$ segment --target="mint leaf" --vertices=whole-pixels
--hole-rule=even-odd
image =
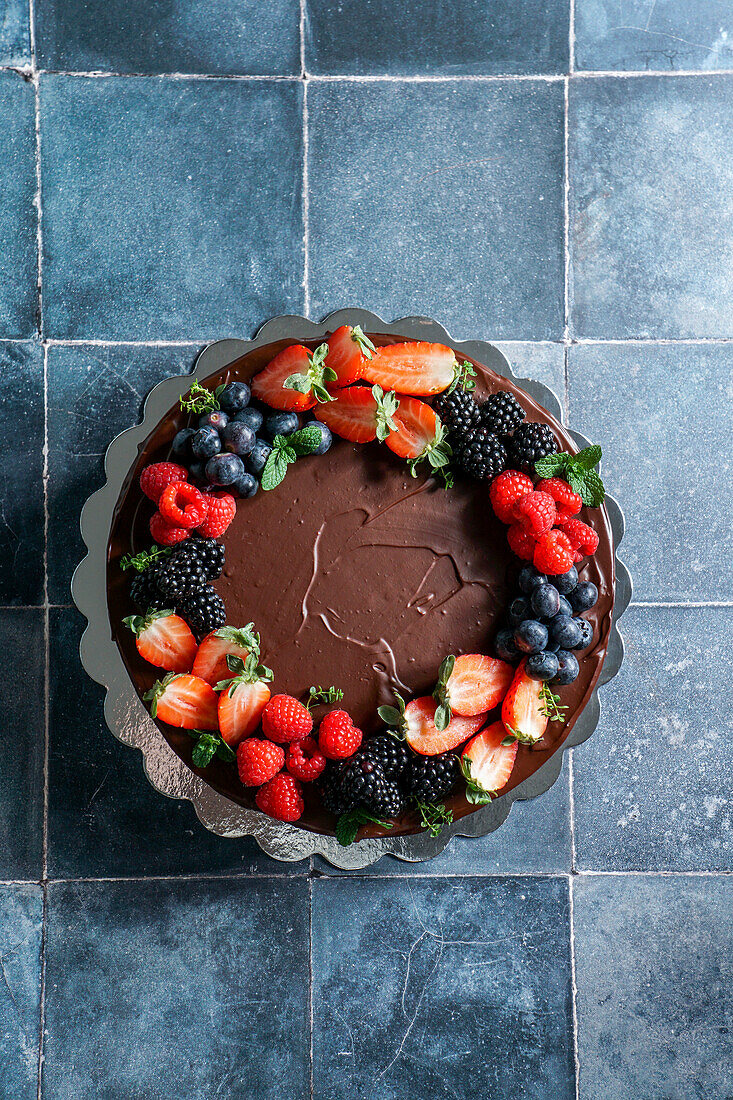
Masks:
[[[598,507],[605,501],[605,489],[602,481],[599,475],[593,469],[586,472],[582,482],[582,486],[577,491],[581,497],[585,505],[591,507]]]
[[[192,762],[196,767],[205,768],[217,756],[228,764],[236,761],[236,755],[232,748],[224,742],[219,733],[207,732],[195,730],[186,731],[193,737],[197,739],[192,751]]]
[[[346,847],[353,843],[361,825],[371,822],[387,828],[393,828],[392,823],[381,819],[371,814],[360,806],[342,815],[337,820],[335,832],[338,843],[342,846]]]
[[[586,470],[592,470],[601,461],[602,455],[602,450],[601,445],[591,445],[582,450],[572,459],[573,465],[580,467]]]
[[[322,435],[319,429],[313,424],[309,424],[287,437],[288,445],[298,456],[302,456],[312,453],[318,446],[322,439]]]
[[[566,468],[567,461],[571,455],[563,452],[548,455],[538,460],[535,464],[535,470],[540,478],[548,478],[562,474]]]
[[[287,459],[280,450],[273,449],[267,459],[261,478],[261,487],[263,491],[268,491],[277,487],[283,480],[286,474],[288,462]]]

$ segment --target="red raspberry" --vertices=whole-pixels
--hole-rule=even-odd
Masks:
[[[209,504],[208,499],[194,486],[182,481],[176,481],[169,484],[163,492],[159,501],[159,510],[164,519],[173,526],[190,529],[200,526],[206,520]]]
[[[525,495],[533,490],[533,484],[528,475],[514,470],[508,470],[499,475],[493,481],[490,488],[490,499],[496,516],[505,524],[511,524],[514,520],[513,507]]]
[[[557,522],[578,514],[582,506],[582,498],[572,490],[570,486],[565,480],[558,477],[540,480],[537,485],[536,490],[549,494],[555,501],[558,517]]]
[[[295,742],[289,746],[286,761],[286,769],[297,779],[304,782],[310,782],[318,778],[326,768],[326,759],[319,749],[315,739],[308,737],[303,740]]]
[[[582,557],[593,555],[598,547],[599,541],[598,533],[591,527],[579,519],[571,517],[562,521],[560,527],[567,537],[573,550],[581,556],[577,560],[582,560]]]
[[[237,749],[237,762],[240,780],[244,786],[260,786],[271,779],[280,772],[285,761],[285,752],[281,747],[269,741],[251,738],[241,741]]]
[[[523,560],[530,561],[534,558],[535,540],[533,536],[528,533],[518,524],[514,524],[507,529],[507,539],[510,548],[515,555]]]
[[[295,698],[282,694],[273,696],[267,704],[262,714],[262,726],[264,734],[273,741],[280,743],[286,743],[298,741],[308,737],[313,727],[313,719],[307,708]]]
[[[304,805],[301,786],[291,775],[281,772],[260,788],[255,797],[256,806],[265,813],[278,820],[292,822],[298,820],[304,812]]]
[[[151,518],[149,524],[150,533],[154,540],[159,544],[165,546],[171,546],[184,540],[189,537],[190,533],[188,529],[173,526],[157,511]]]
[[[537,491],[531,491],[524,496],[514,505],[514,516],[524,531],[536,538],[552,529],[556,517],[556,509],[554,500],[549,494]]]
[[[552,576],[566,573],[574,563],[574,552],[567,536],[563,531],[554,529],[539,538],[536,544],[533,561],[536,568],[539,572]]]
[[[363,735],[361,730],[355,727],[349,714],[342,710],[334,710],[325,715],[321,722],[318,735],[319,748],[324,756],[329,759],[344,759],[353,755],[361,745]]]
[[[197,529],[199,533],[207,537],[218,538],[226,532],[236,513],[236,503],[234,497],[225,492],[216,492],[208,495],[208,513],[205,520]]]
[[[139,481],[141,489],[146,496],[157,504],[163,492],[171,482],[181,481],[185,482],[188,478],[188,472],[183,466],[169,462],[159,462],[146,467],[141,473]]]

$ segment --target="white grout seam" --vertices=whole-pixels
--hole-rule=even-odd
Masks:
[[[569,905],[569,935],[571,982],[571,1001],[573,1040],[573,1050],[575,1085],[575,1100],[579,1100],[580,1094],[580,1066],[577,1005],[578,996],[576,970],[574,912],[574,876],[570,875],[568,879]]]

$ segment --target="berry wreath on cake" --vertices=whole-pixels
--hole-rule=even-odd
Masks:
[[[569,433],[529,395],[506,378],[444,344],[412,341],[342,323],[321,340],[280,340],[254,348],[214,374],[194,382],[143,441],[114,508],[106,556],[107,599],[112,635],[134,686],[169,745],[193,772],[229,801],[349,845],[356,839],[438,832],[513,790],[546,763],[565,741],[597,685],[612,633],[615,569],[612,535],[599,473],[600,446],[578,449]]]

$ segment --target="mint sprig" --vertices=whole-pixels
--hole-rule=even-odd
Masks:
[[[589,507],[599,507],[605,499],[605,488],[600,476],[595,469],[602,457],[602,447],[596,444],[583,449],[576,455],[572,455],[567,452],[559,452],[548,455],[535,462],[535,470],[540,478],[563,477],[574,491],[581,497],[583,504]]]
[[[200,384],[198,380],[194,380],[188,392],[180,397],[179,402],[182,411],[197,414],[202,414],[208,411],[216,411],[220,410],[219,397],[225,386],[222,384],[213,391],[207,389]]]
[[[393,828],[393,823],[381,819],[373,815],[360,806],[338,817],[335,831],[337,840],[340,845],[346,847],[354,842],[360,826],[369,823],[373,823],[386,828]]]
[[[215,756],[227,763],[233,763],[236,759],[236,754],[229,745],[224,742],[220,733],[195,730],[188,730],[189,735],[197,740],[192,750],[192,762],[195,767],[204,768],[213,760]]]
[[[452,717],[448,687],[448,682],[453,671],[456,659],[454,655],[448,655],[440,665],[437,682],[432,695],[437,704],[433,721],[437,730],[442,731],[446,729],[450,722]]]
[[[415,804],[420,816],[421,827],[427,830],[432,838],[439,836],[443,828],[453,822],[453,813],[441,803],[430,803],[414,798]]]
[[[392,431],[398,431],[398,426],[393,417],[399,406],[399,401],[394,391],[389,391],[385,393],[380,385],[376,384],[372,388],[372,394],[377,403],[376,418],[376,435],[378,440],[383,443]]]
[[[462,754],[461,759],[461,768],[466,784],[466,788],[465,795],[468,802],[474,805],[485,805],[491,802],[497,795],[496,791],[487,790],[479,784],[477,780],[472,777],[471,770],[471,766],[472,762],[468,756]]]
[[[124,555],[120,560],[120,568],[124,571],[131,568],[138,572],[143,572],[155,561],[170,554],[170,548],[152,547],[146,551],[141,551],[135,555]]]
[[[326,366],[325,361],[329,351],[328,343],[323,343],[308,358],[308,366],[306,372],[290,375],[283,383],[283,389],[291,389],[304,395],[311,393],[318,403],[327,403],[335,399],[328,391],[326,383],[335,381],[339,378],[335,370]]]
[[[287,472],[288,466],[298,458],[314,452],[322,441],[322,432],[313,424],[308,424],[303,428],[287,436],[276,435],[273,441],[272,450],[267,459],[261,478],[261,486],[264,491],[269,491],[277,487],[283,480]]]

